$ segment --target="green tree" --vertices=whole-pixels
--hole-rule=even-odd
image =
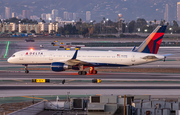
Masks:
[[[28,33],[26,32],[28,31],[25,30],[21,31],[21,33]]]
[[[151,27],[152,21],[149,22],[149,23]]]
[[[30,32],[32,33],[36,33],[35,30],[31,30]]]
[[[28,18],[24,18],[26,19],[21,20],[21,23],[28,23],[33,24],[37,24],[39,23],[35,20],[30,20],[32,19],[29,20]]]
[[[135,21],[134,20],[130,22],[128,27],[129,33],[133,33],[134,31],[135,25]]]
[[[50,33],[50,34],[54,34],[55,32],[55,30],[51,30]]]
[[[64,35],[65,33],[64,32],[64,28],[63,27],[59,27],[57,31],[59,32],[57,33]]]
[[[72,34],[72,24],[68,24],[64,26],[64,28],[66,35]]]
[[[45,20],[42,20],[43,23],[46,23]]]
[[[84,28],[82,32],[82,35],[86,36],[89,32],[88,28]]]
[[[125,23],[122,23],[122,33],[125,33],[126,26]]]
[[[105,17],[103,17],[103,21],[105,21]]]
[[[139,28],[141,28],[143,26],[147,25],[147,24],[146,20],[142,18],[138,18],[136,22],[136,26]]]
[[[78,29],[77,31],[76,26],[72,26],[72,24],[68,24],[64,26],[64,33],[67,35],[73,35],[78,33]]]
[[[178,23],[174,20],[173,23],[173,27],[179,27]]]
[[[96,21],[97,20],[93,20],[93,25]]]
[[[164,25],[166,21],[164,19],[163,21]]]
[[[7,33],[10,31],[8,30],[6,30],[3,32]]]
[[[160,25],[164,25],[163,19],[162,21],[161,19]]]
[[[155,18],[154,21],[155,25],[157,21]]]

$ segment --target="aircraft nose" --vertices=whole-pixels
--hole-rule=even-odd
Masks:
[[[11,63],[11,58],[8,58],[7,62],[10,63]]]

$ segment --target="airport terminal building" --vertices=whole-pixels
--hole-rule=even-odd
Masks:
[[[35,33],[41,33],[46,32],[51,33],[51,31],[57,32],[59,27],[64,27],[64,25],[70,24],[75,25],[76,23],[72,21],[59,21],[61,22],[57,22],[51,23],[53,22],[47,23],[40,22],[37,24],[28,24],[22,23],[24,24],[8,23],[0,23],[0,32],[3,33],[12,32],[16,32],[23,33],[21,32],[31,33],[32,29],[33,31],[34,29]]]

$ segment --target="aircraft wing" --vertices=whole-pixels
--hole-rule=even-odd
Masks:
[[[92,65],[90,63],[76,59],[70,59],[72,60],[68,60],[65,62],[64,63],[68,65],[73,65],[71,66],[76,65]]]
[[[77,49],[74,55],[71,59],[67,60],[61,60],[61,62],[66,64],[69,65],[73,66],[78,65],[94,65],[88,62],[76,59],[77,57],[78,50]]]

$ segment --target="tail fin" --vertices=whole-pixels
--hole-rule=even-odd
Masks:
[[[163,38],[165,31],[167,26],[157,26],[157,28],[144,40],[137,50],[134,51],[138,52],[149,53],[153,54],[157,54],[157,53],[159,49],[159,47]]]

